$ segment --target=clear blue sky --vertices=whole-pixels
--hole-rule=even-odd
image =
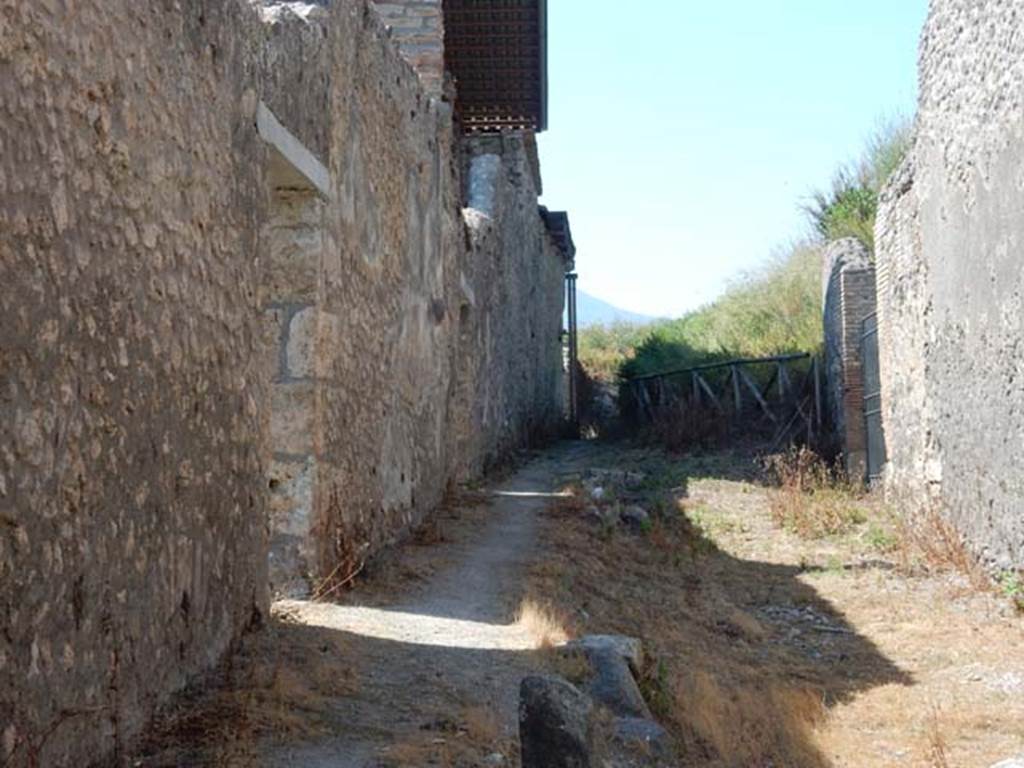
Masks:
[[[799,207],[813,188],[827,186],[837,165],[854,158],[880,120],[900,112],[912,114],[915,102],[917,46],[928,0],[691,0],[549,0],[550,130],[540,137],[545,205],[570,211],[581,289],[629,310],[661,316],[676,315],[714,299],[737,273],[756,267],[777,248],[808,231]]]

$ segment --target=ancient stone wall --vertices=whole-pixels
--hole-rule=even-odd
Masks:
[[[0,330],[0,676],[0,754],[14,765],[73,765],[119,752],[167,695],[212,666],[266,609],[270,590],[303,593],[325,576],[342,577],[440,500],[451,479],[475,475],[487,461],[557,426],[561,403],[559,343],[563,261],[542,228],[521,139],[504,139],[490,233],[480,239],[464,217],[461,150],[448,105],[428,95],[367,1],[252,5],[242,0],[199,0],[185,5],[79,0],[70,19],[58,3],[18,4],[0,19],[0,306],[6,319]]]
[[[875,272],[867,249],[857,240],[845,239],[831,243],[826,251],[823,263],[825,370],[827,405],[846,474],[853,480],[859,482],[867,476],[867,444],[864,416],[864,386],[861,354],[864,319],[876,311]]]
[[[994,568],[1024,567],[1024,482],[1019,455],[1024,433],[1024,358],[1021,345],[1024,338],[1024,277],[1019,254],[1024,240],[1021,181],[1024,176],[1024,105],[1018,96],[1024,83],[1024,40],[1019,33],[1019,11],[1014,5],[990,0],[933,0],[921,47],[920,93],[915,145],[906,165],[887,188],[877,231],[884,404],[890,455],[887,483],[891,493],[910,507],[936,503]]]
[[[0,752],[13,765],[84,765],[123,744],[163,696],[218,660],[241,631],[266,610],[266,468],[263,458],[264,430],[258,405],[265,393],[259,368],[257,223],[265,208],[262,179],[265,151],[254,130],[257,70],[249,51],[260,32],[256,17],[243,2],[191,2],[186,11],[126,0],[95,0],[74,3],[7,3],[0,20],[0,369]]]
[[[535,145],[528,136],[509,135],[469,138],[463,149],[466,207],[461,216],[467,231],[469,248],[460,276],[459,336],[453,412],[462,424],[452,429],[458,440],[456,475],[467,478],[500,461],[516,446],[553,437],[565,418],[567,391],[560,340],[566,264],[546,230],[536,204],[538,192],[534,169]],[[489,311],[498,305],[506,308],[500,312]]]

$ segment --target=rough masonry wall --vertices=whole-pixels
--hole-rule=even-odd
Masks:
[[[338,33],[330,55],[331,151],[329,166],[338,189],[328,217],[337,247],[325,253],[323,307],[337,323],[334,348],[326,346],[325,385],[321,393],[321,468],[316,501],[321,534],[319,572],[347,578],[365,558],[437,504],[446,489],[452,437],[445,430],[456,322],[451,310],[461,250],[457,219],[459,189],[453,175],[451,114],[447,105],[425,96],[414,72],[396,54],[379,21],[372,15],[361,17],[357,28]]]
[[[537,208],[538,182],[535,172],[535,145],[529,136],[508,135],[503,137],[480,136],[467,140],[462,157],[468,206],[463,212],[469,247],[459,279],[462,290],[453,412],[460,422],[453,430],[458,439],[456,475],[469,478],[504,459],[513,448],[554,438],[564,419],[567,391],[564,375],[561,340],[566,262],[547,232]]]
[[[194,2],[186,12],[128,0],[85,0],[66,3],[6,3],[0,13],[0,380],[0,763],[7,765],[83,766],[119,748],[165,694],[214,663],[266,605],[266,507],[258,361],[256,223],[264,206],[261,185],[262,148],[251,129],[256,102],[250,47],[259,30],[249,9],[239,2]]]
[[[142,4],[119,0],[78,0],[70,22],[60,3],[17,4],[0,18],[0,283],[2,387],[0,398],[0,757],[14,765],[73,765],[119,752],[166,696],[215,663],[268,604],[268,554],[278,554],[274,584],[303,588],[326,576],[342,577],[438,503],[451,480],[477,474],[485,461],[557,426],[561,396],[558,334],[564,264],[543,229],[519,144],[508,138],[489,240],[477,243],[463,216],[461,156],[447,104],[429,97],[366,0],[316,4],[200,0],[186,4]],[[260,102],[326,170],[326,190],[299,183],[257,134]]]
[[[875,274],[867,248],[856,239],[843,239],[829,244],[823,260],[825,371],[827,402],[832,425],[847,475],[856,482],[864,480],[867,470],[867,443],[864,416],[864,388],[862,358],[863,321],[876,311]]]
[[[343,184],[340,235],[343,267],[327,291],[344,322],[339,335],[345,346],[337,358],[336,387],[327,393],[325,422],[332,477],[324,482],[322,504],[333,552],[324,553],[323,566],[344,575],[370,553],[437,504],[453,479],[471,477],[532,437],[550,436],[560,423],[560,332],[564,260],[550,242],[538,211],[536,189],[529,174],[524,140],[510,137],[502,140],[489,240],[477,242],[463,215],[462,150],[453,134],[449,106],[420,98],[414,79],[407,82],[408,99],[395,102],[372,83],[398,76],[389,73],[376,77],[338,77],[334,123],[342,153],[331,163]],[[336,72],[353,65],[338,61]]]
[[[998,568],[1024,568],[1024,485],[1019,452],[1024,436],[1024,274],[1019,257],[1024,238],[1022,179],[1024,175],[1024,104],[1019,97],[1024,83],[1024,44],[1017,5],[990,0],[934,0],[922,40],[917,142],[901,175],[889,185],[878,228],[883,337],[883,371],[886,429],[891,459],[888,483],[893,493],[920,505],[936,501],[989,563]]]

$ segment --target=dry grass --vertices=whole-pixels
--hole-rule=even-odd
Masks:
[[[641,637],[651,658],[641,680],[645,697],[680,745],[681,766],[902,767],[986,766],[1022,751],[1020,723],[1024,721],[1024,627],[1008,606],[988,593],[965,588],[961,571],[970,563],[946,526],[920,523],[914,535],[903,532],[886,510],[868,503],[862,507],[870,519],[842,535],[802,538],[773,521],[772,501],[779,489],[718,480],[680,482],[675,468],[671,485],[685,487],[684,517],[669,505],[647,535],[611,534],[562,508],[548,527],[548,545],[531,571],[528,593],[566,611],[578,634],[616,632]],[[912,554],[913,567],[899,567],[905,551]]]
[[[771,497],[771,516],[779,526],[802,537],[812,539],[847,533],[866,520],[866,513],[860,496],[839,471],[831,467],[812,451],[805,447],[769,457],[763,462],[769,480],[779,488]]]
[[[335,698],[352,694],[360,688],[348,647],[334,632],[292,625],[286,617],[277,616],[263,631],[250,635],[230,666],[222,669],[216,682],[201,693],[188,692],[159,718],[143,749],[143,758],[136,764],[150,768],[188,764],[238,767],[258,765],[258,741],[267,738],[308,738],[328,733],[328,715]]]
[[[785,651],[775,651],[765,642],[770,632],[732,596],[715,586],[714,560],[725,565],[718,554],[692,555],[715,550],[707,545],[695,546],[691,540],[696,534],[684,518],[659,522],[656,535],[639,537],[619,533],[609,539],[587,522],[560,519],[553,529],[552,549],[531,572],[530,593],[552,596],[566,608],[578,606],[580,632],[616,632],[641,636],[651,656],[641,682],[646,699],[676,735],[688,764],[715,766],[754,765],[825,766],[808,742],[807,733],[822,716],[822,685],[799,659]]]
[[[821,692],[800,683],[789,686],[780,683],[769,686],[764,690],[733,687],[736,681],[704,670],[694,671],[687,681],[687,693],[675,700],[674,717],[686,723],[718,754],[742,756],[745,765],[765,765],[784,758],[784,765],[801,766],[822,764],[822,758],[813,741],[813,728],[824,719],[825,709]],[[780,728],[770,720],[774,712],[783,716],[786,728]]]
[[[650,425],[644,431],[644,439],[652,443],[663,446],[666,450],[678,453],[688,451],[701,446],[709,446],[721,443],[728,430],[728,421],[717,412],[710,409],[698,409],[676,406],[677,407],[659,408]]]
[[[533,599],[524,599],[521,604],[516,614],[516,624],[527,633],[534,640],[536,649],[546,649],[565,644],[570,639],[570,634],[567,628],[568,622],[566,615],[552,605],[539,602]]]
[[[959,531],[935,509],[925,509],[916,514],[901,517],[897,523],[897,553],[901,570],[909,574],[924,572],[936,574],[955,573],[964,577],[971,588],[983,592],[992,591],[995,587],[993,580],[969,549]]]
[[[503,733],[498,715],[491,709],[477,706],[464,709],[457,718],[445,718],[437,721],[432,728],[390,747],[382,758],[382,764],[388,768],[422,768],[426,766],[439,766],[443,768],[469,768],[482,765],[483,761],[495,755],[501,755],[503,762],[507,761],[515,754],[516,748],[512,740]]]
[[[555,648],[548,648],[547,665],[551,672],[577,685],[582,685],[592,677],[593,669],[585,653],[581,651]]]
[[[931,768],[951,768],[948,757],[945,737],[938,710],[933,704],[930,718],[928,722],[927,739],[928,737],[927,757]]]
[[[994,580],[971,552],[959,531],[936,510],[930,507],[916,513],[899,515],[868,499],[835,468],[830,466],[809,449],[803,448],[770,457],[764,463],[767,477],[778,489],[770,498],[771,517],[778,526],[805,539],[817,539],[850,533],[872,519],[875,548],[895,555],[901,571],[908,575],[954,573],[963,576],[971,589],[988,593],[995,588]]]
[[[561,488],[557,496],[552,502],[548,509],[548,515],[555,516],[576,517],[585,510],[587,503],[587,496],[585,491],[579,483],[572,483]]]

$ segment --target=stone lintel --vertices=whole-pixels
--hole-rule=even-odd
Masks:
[[[285,181],[299,187],[308,186],[315,190],[328,201],[332,198],[330,174],[326,167],[283,125],[269,108],[262,101],[258,104],[256,117],[258,134],[274,149],[276,167]]]

